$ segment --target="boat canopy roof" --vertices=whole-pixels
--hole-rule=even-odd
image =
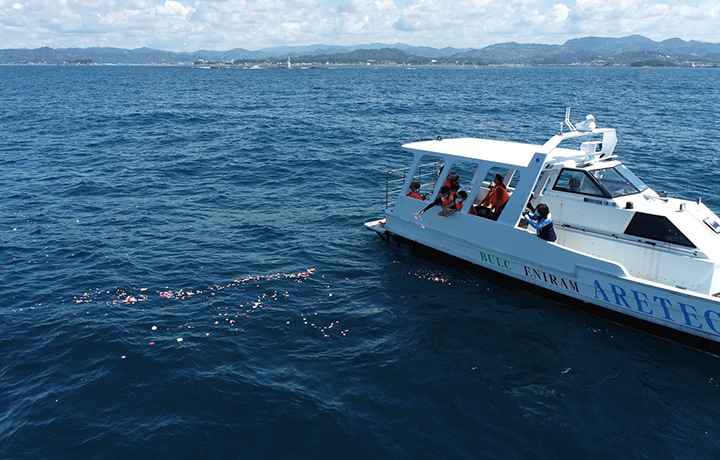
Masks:
[[[424,141],[404,144],[403,148],[413,153],[420,154],[430,154],[480,161],[500,162],[520,167],[526,167],[534,155],[542,146],[537,145],[477,138],[457,138],[451,139]]]
[[[423,141],[404,144],[403,148],[412,153],[423,155],[439,155],[457,160],[465,160],[489,162],[502,164],[520,169],[527,167],[536,153],[545,151],[546,147],[541,145],[477,138],[458,138],[450,139]],[[550,156],[555,161],[563,161],[569,159],[578,159],[580,151],[561,148],[554,148]]]

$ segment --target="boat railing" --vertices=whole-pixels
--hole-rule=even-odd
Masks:
[[[402,191],[402,187],[406,182],[410,167],[389,170],[386,175],[386,209],[395,204],[394,198]],[[434,162],[419,165],[413,180],[421,184],[421,192],[424,188],[426,193],[431,193],[432,189],[428,190],[428,186],[433,187],[438,180],[443,163],[441,162]]]

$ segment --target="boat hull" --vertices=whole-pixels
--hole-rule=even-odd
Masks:
[[[476,229],[477,237],[471,242],[461,237],[451,237],[452,233],[436,231],[403,219],[393,219],[391,213],[383,229],[385,238],[405,243],[414,248],[428,249],[443,255],[448,255],[485,272],[490,272],[511,280],[516,280],[570,303],[579,304],[589,312],[608,317],[674,340],[720,355],[720,299],[631,277],[620,264],[590,256],[541,240],[531,233],[519,228],[504,228],[495,233],[498,226]]]

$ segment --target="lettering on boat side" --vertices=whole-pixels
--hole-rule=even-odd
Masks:
[[[549,273],[526,266],[524,266],[525,275],[529,277],[566,290],[578,293],[579,291],[578,285],[576,281],[568,280]]]
[[[583,200],[585,202],[607,206],[615,207],[619,207],[616,203],[612,201],[602,200],[590,198],[585,197]]]
[[[509,264],[509,261],[490,254],[485,253],[481,251],[478,251],[481,259],[484,262],[492,265],[496,265],[507,270],[512,271]]]
[[[680,322],[690,327],[703,330],[709,330],[716,334],[720,335],[720,312],[708,309],[702,315],[694,305],[676,301],[674,305],[671,300],[660,296],[651,296],[643,292],[632,289],[627,290],[619,285],[608,283],[605,287],[596,279],[594,283],[595,293],[595,298],[613,304],[653,316],[658,316],[666,320],[674,322]],[[671,315],[671,311],[675,314],[675,318]]]

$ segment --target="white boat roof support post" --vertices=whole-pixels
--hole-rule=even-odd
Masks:
[[[497,222],[500,224],[512,227],[516,225],[521,214],[526,207],[544,166],[547,153],[536,152],[525,170],[521,170],[521,177]]]
[[[483,183],[483,178],[485,178],[491,168],[491,165],[486,163],[480,163],[476,170],[476,171],[471,182],[467,200],[468,203],[474,203],[481,190]],[[470,212],[471,206],[467,206],[461,213],[467,214]]]

